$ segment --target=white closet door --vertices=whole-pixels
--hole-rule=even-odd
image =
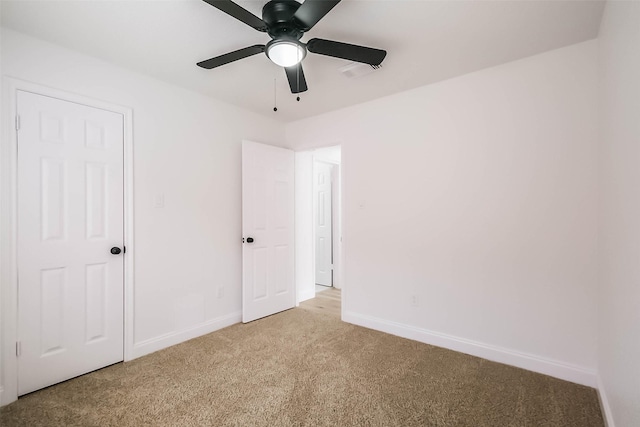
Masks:
[[[18,245],[19,317],[18,367],[19,395],[24,394],[123,360],[123,254],[111,254],[123,247],[123,116],[116,113],[19,90],[17,100],[20,127],[18,133]]]

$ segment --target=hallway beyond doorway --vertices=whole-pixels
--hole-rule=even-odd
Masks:
[[[341,290],[325,286],[326,290],[316,293],[316,297],[300,303],[300,307],[309,310],[322,313],[341,318]]]
[[[328,286],[316,284],[315,286],[315,290],[316,294],[319,292],[325,291],[331,289],[333,289],[333,286]]]

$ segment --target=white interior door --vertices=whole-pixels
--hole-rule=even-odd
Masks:
[[[327,286],[332,286],[333,255],[332,234],[333,236],[332,219],[332,173],[333,165],[328,163],[315,161],[314,167],[315,221],[315,276],[316,284]]]
[[[294,274],[294,154],[291,150],[245,141],[242,146],[243,237],[243,322],[248,322],[294,307],[295,303]]]
[[[123,118],[120,114],[19,90],[17,97],[17,109],[19,117],[18,144],[18,341],[18,391],[21,395],[123,360],[123,254],[111,254],[112,248],[123,248]]]

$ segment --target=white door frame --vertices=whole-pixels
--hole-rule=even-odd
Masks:
[[[0,318],[2,325],[0,334],[0,406],[13,402],[18,398],[18,364],[15,347],[18,329],[17,272],[17,134],[16,130],[17,100],[17,91],[24,91],[122,114],[124,123],[124,160],[124,245],[126,249],[124,256],[124,361],[133,359],[134,280],[133,203],[133,144],[132,109],[13,78],[3,78],[3,95],[2,116],[3,130],[0,141],[0,242]]]

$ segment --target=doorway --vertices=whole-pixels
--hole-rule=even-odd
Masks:
[[[297,303],[316,297],[317,293],[330,290],[338,292],[342,288],[341,273],[341,146],[333,146],[307,151],[296,152],[296,269]]]
[[[334,174],[334,169],[338,167],[332,163],[321,160],[315,160],[313,165],[314,173],[314,187],[313,191],[314,195],[314,233],[315,255],[315,287],[316,293],[327,289],[333,287],[334,281],[334,249],[333,245],[334,237],[334,216],[333,207],[335,203],[333,199],[335,179]]]

